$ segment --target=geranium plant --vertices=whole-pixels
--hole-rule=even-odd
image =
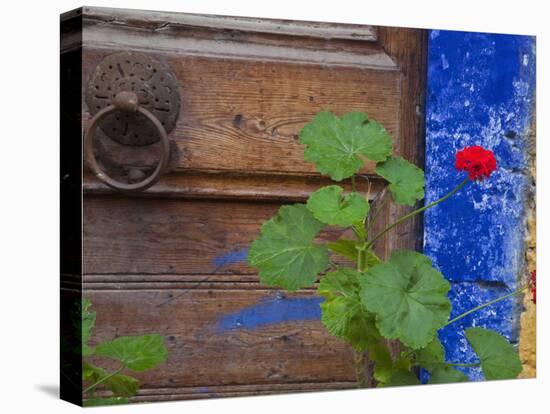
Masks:
[[[447,296],[451,286],[427,256],[415,251],[402,250],[392,252],[389,258],[378,258],[373,249],[378,240],[400,223],[448,199],[469,183],[488,179],[497,166],[494,153],[479,146],[466,148],[456,154],[455,169],[469,173],[461,180],[457,172],[457,185],[441,198],[409,213],[376,234],[371,234],[377,212],[372,212],[366,195],[358,191],[355,184],[357,175],[367,159],[376,163],[376,174],[389,182],[389,192],[395,203],[412,206],[424,198],[424,172],[403,158],[392,154],[392,138],[383,126],[361,112],[352,112],[339,117],[329,112],[321,112],[300,131],[300,142],[305,145],[304,160],[314,163],[319,172],[337,182],[351,178],[352,191],[347,193],[338,184],[322,187],[310,195],[307,203],[281,206],[276,216],[263,223],[259,237],[252,243],[248,256],[249,265],[258,269],[261,283],[291,291],[312,285],[319,279],[317,290],[324,299],[321,305],[322,322],[330,334],[347,342],[355,349],[356,373],[359,386],[374,385],[382,386],[419,384],[418,369],[423,367],[429,374],[429,383],[460,382],[469,379],[458,367],[480,366],[486,379],[516,378],[522,368],[517,352],[508,340],[495,331],[479,327],[467,328],[464,334],[480,360],[474,363],[445,360],[444,349],[437,335],[438,330],[482,308],[524,291],[529,285],[450,319],[451,303]],[[341,238],[334,242],[324,244],[315,240],[324,226],[335,226],[353,231],[354,239]],[[331,254],[343,256],[356,262],[354,268],[337,265],[331,259]],[[396,356],[390,353],[387,340],[399,341],[402,352]],[[365,353],[374,365],[372,378],[366,378],[364,366]]]
[[[85,399],[84,406],[113,405],[128,403],[128,397],[134,396],[139,391],[139,381],[128,373],[146,371],[166,361],[168,353],[162,336],[155,333],[137,336],[120,336],[112,340],[103,341],[93,346],[89,344],[96,318],[96,312],[92,310],[92,302],[83,297],[81,307],[74,312],[74,324],[76,329],[80,328],[81,336],[77,351],[83,356],[82,367],[83,395]],[[117,362],[117,368],[110,371],[97,365],[97,362],[103,358]],[[97,391],[101,388],[106,388],[112,392],[111,396],[98,396]]]

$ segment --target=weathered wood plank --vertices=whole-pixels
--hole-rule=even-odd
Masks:
[[[85,296],[90,298],[97,313],[97,320],[92,343],[122,335],[136,335],[157,332],[165,336],[169,355],[167,362],[148,372],[136,374],[144,389],[153,388],[187,387],[310,382],[354,382],[354,374],[351,348],[328,334],[319,320],[319,299],[311,292],[284,295],[280,292],[265,290],[190,290],[108,291],[87,289]],[[108,362],[102,361],[102,366],[111,367]]]
[[[260,57],[251,60],[225,59],[177,54],[157,54],[157,57],[166,62],[173,70],[178,81],[182,99],[181,109],[176,129],[169,134],[174,148],[170,169],[182,171],[213,171],[249,173],[254,172],[278,174],[317,174],[313,165],[303,160],[303,147],[298,141],[299,130],[321,110],[331,110],[339,115],[354,110],[364,111],[384,125],[391,134],[398,135],[401,74],[394,70],[371,70],[367,68],[335,67],[328,64],[308,65],[270,62]],[[155,151],[150,148],[135,148],[125,147],[103,138],[100,156],[106,164],[146,167],[156,164]],[[85,80],[103,56],[113,51],[85,48],[84,59]],[[374,164],[369,162],[362,172],[374,173]],[[85,113],[84,127],[89,123],[90,115]]]
[[[171,174],[164,177],[155,186],[138,195],[148,197],[233,200],[283,202],[305,202],[310,194],[323,186],[335,184],[326,177],[316,176],[261,175],[244,175],[186,172],[179,174]],[[85,174],[83,181],[84,192],[88,195],[98,195],[113,194],[113,191],[90,174]],[[381,189],[385,187],[385,181],[370,177],[369,181],[371,185],[370,199],[372,200]],[[349,179],[339,184],[347,191],[352,191]],[[366,190],[368,183],[364,180],[359,180],[358,187],[361,191]]]
[[[376,28],[367,25],[288,20],[246,17],[212,15],[170,12],[110,8],[94,7],[83,7],[83,14],[87,20],[94,21],[101,25],[128,26],[155,32],[161,31],[166,32],[175,31],[184,27],[199,28],[208,28],[216,30],[226,30],[251,33],[260,33],[319,38],[325,40],[341,39],[367,41],[376,41]],[[65,13],[61,16],[62,20],[72,17],[75,11]]]
[[[352,389],[356,387],[356,383],[352,382],[330,382],[326,383],[318,382],[297,382],[299,383],[278,384],[280,383],[264,384],[236,385],[218,386],[217,385],[197,387],[148,388],[139,390],[136,396],[130,398],[130,402],[169,401],[211,398],[238,397],[244,396],[263,395],[304,392],[315,392],[337,390]],[[108,396],[111,394],[107,391],[102,391],[97,393],[98,396]]]
[[[262,223],[276,213],[280,204],[266,203],[246,203],[235,201],[222,201],[175,199],[130,198],[97,196],[87,198],[84,204],[83,249],[83,274],[121,274],[121,281],[125,274],[255,274],[254,270],[246,266],[246,251],[252,241],[257,237]],[[341,236],[341,230],[335,227],[327,227],[320,236],[320,240],[334,240]]]

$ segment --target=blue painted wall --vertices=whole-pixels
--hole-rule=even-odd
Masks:
[[[532,121],[535,85],[535,42],[534,37],[432,30],[429,37],[426,136],[426,203],[433,201],[446,193],[464,178],[465,174],[457,172],[454,167],[454,154],[465,146],[480,145],[494,151],[499,168],[486,182],[469,184],[449,201],[427,211],[425,215],[425,252],[452,284],[453,316],[516,288],[522,270],[524,257],[523,241],[525,229],[525,200],[528,182],[526,151],[528,129]],[[470,326],[482,326],[496,329],[513,341],[517,341],[518,311],[517,300],[509,299],[441,330],[440,337],[445,346],[448,359],[457,362],[473,362],[475,357],[463,335],[463,328]],[[482,379],[479,369],[466,370],[472,379]]]

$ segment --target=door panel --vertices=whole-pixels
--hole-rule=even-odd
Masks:
[[[160,182],[143,193],[131,195],[111,191],[84,168],[82,279],[84,296],[90,298],[98,315],[93,341],[154,332],[164,334],[169,352],[168,363],[138,375],[142,389],[131,401],[149,401],[348,388],[354,388],[353,352],[347,345],[327,334],[319,319],[319,300],[312,286],[291,295],[261,285],[254,270],[246,265],[246,250],[264,222],[283,204],[304,202],[309,194],[330,181],[303,160],[303,148],[298,141],[299,130],[318,112],[325,109],[340,115],[353,110],[363,111],[383,124],[392,135],[397,152],[416,164],[422,165],[425,52],[426,32],[419,30],[341,24],[282,21],[91,8],[83,8],[80,14],[67,14],[63,20],[62,54],[82,52],[82,134],[92,118],[84,101],[89,77],[102,57],[121,50],[147,53],[169,66],[176,77],[182,104],[175,129],[170,133],[171,151],[169,167]],[[156,163],[156,154],[147,147],[131,148],[97,137],[102,143],[97,150],[110,164],[146,167]],[[418,247],[421,223],[417,220],[401,227],[397,234],[380,241],[377,253],[384,257],[390,247]],[[363,172],[369,174],[373,204],[386,183],[374,175],[373,165],[367,165]],[[379,227],[401,214],[405,208],[389,204],[383,208]],[[61,284],[68,293],[79,281],[79,277],[66,275]],[[331,227],[320,235],[321,240],[334,240],[341,234]],[[81,19],[82,30],[79,38],[74,20]]]

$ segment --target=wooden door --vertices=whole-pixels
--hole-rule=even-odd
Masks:
[[[319,299],[312,288],[289,294],[261,285],[253,269],[246,265],[246,249],[258,233],[261,223],[274,214],[282,203],[303,202],[310,192],[327,183],[303,157],[303,148],[296,139],[300,130],[318,111],[329,110],[339,115],[356,109],[381,122],[394,138],[394,148],[407,159],[422,166],[426,34],[421,30],[381,27],[149,12],[85,7],[62,16],[62,116],[66,125],[62,127],[62,212],[64,224],[62,298],[74,297],[82,286],[83,296],[91,299],[98,316],[92,341],[156,332],[164,335],[169,352],[167,363],[137,376],[142,386],[132,401],[150,401],[354,388],[353,350],[327,333],[319,320]],[[135,51],[153,56],[172,70],[182,99],[176,125],[169,135],[171,150],[168,170],[157,184],[140,194],[125,194],[112,190],[93,177],[86,168],[79,183],[81,140],[91,118],[85,97],[90,77],[101,59],[119,51]],[[379,244],[379,255],[397,246],[419,247],[420,223],[416,220]],[[129,150],[104,144],[114,164],[154,163],[145,147]],[[364,171],[372,180],[374,202],[385,185],[368,166]],[[73,208],[80,202],[80,187],[83,191],[82,242],[72,226],[78,227],[80,218]],[[402,212],[402,208],[388,204],[381,213],[387,222]],[[322,237],[338,238],[338,231],[327,230]]]

